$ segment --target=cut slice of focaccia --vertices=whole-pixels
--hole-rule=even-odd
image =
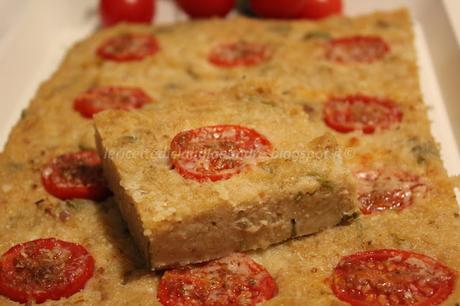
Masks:
[[[152,269],[205,261],[227,255],[235,251],[262,249],[290,238],[311,234],[336,225],[346,216],[353,213],[355,193],[351,176],[342,163],[341,153],[334,138],[309,122],[307,115],[297,106],[276,107],[273,102],[280,96],[263,94],[237,86],[219,93],[197,93],[155,104],[139,112],[109,111],[98,114],[95,119],[98,149],[103,161],[105,173],[131,231],[144,255],[148,258]]]

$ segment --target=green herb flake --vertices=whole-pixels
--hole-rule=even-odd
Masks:
[[[346,214],[342,216],[342,220],[340,221],[340,225],[348,225],[359,219],[360,215],[358,212],[354,212],[351,214]]]
[[[284,35],[286,35],[290,33],[292,29],[292,28],[290,25],[286,24],[275,24],[277,25],[273,25],[269,27],[268,26],[268,30],[277,34]]]
[[[421,143],[416,145],[411,148],[411,151],[414,155],[418,164],[421,164],[426,162],[432,157],[438,157],[438,152],[437,148],[431,143],[427,142],[425,143]]]
[[[69,209],[78,210],[81,208],[81,207],[77,201],[73,200],[67,200],[64,202],[64,206]]]
[[[127,142],[135,142],[137,138],[135,137],[137,136],[131,135],[125,135],[121,137],[123,138],[122,139]]]
[[[333,191],[335,186],[333,182],[332,181],[320,178],[317,178],[317,179],[320,184],[322,189],[324,189],[328,191]]]
[[[328,40],[332,38],[332,36],[330,33],[322,31],[310,31],[312,32],[308,32],[303,36],[303,40],[307,40],[318,39]]]
[[[295,197],[295,202],[298,202],[302,200],[303,196],[303,194],[299,192]]]

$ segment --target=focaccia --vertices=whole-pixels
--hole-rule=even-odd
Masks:
[[[344,218],[354,213],[355,193],[351,173],[343,166],[341,153],[334,138],[310,123],[302,108],[294,105],[288,110],[272,105],[283,97],[263,95],[236,87],[219,93],[198,93],[152,105],[139,112],[109,111],[98,114],[95,119],[98,147],[109,183],[119,202],[120,209],[139,246],[154,269],[206,261],[228,255],[233,252],[262,249],[285,240],[314,233],[337,224]],[[180,151],[170,151],[179,143],[185,143]],[[175,159],[171,154],[183,154]]]
[[[460,217],[451,184],[443,167],[438,148],[429,131],[429,124],[419,88],[411,22],[406,10],[350,18],[337,17],[317,22],[248,20],[243,18],[189,22],[165,27],[119,26],[99,32],[79,43],[70,51],[59,70],[42,86],[10,136],[4,152],[0,156],[0,253],[4,254],[14,245],[41,238],[54,238],[80,244],[94,259],[94,272],[81,289],[59,300],[46,299],[43,305],[161,305],[169,296],[166,284],[174,284],[182,293],[196,294],[197,285],[217,280],[221,287],[214,287],[205,298],[234,298],[222,284],[222,278],[213,278],[216,265],[232,267],[230,277],[248,270],[234,268],[234,262],[256,269],[258,278],[239,288],[254,288],[258,290],[231,291],[241,293],[267,305],[349,305],[351,296],[341,286],[342,274],[350,277],[344,284],[355,290],[359,284],[352,277],[359,270],[345,269],[347,263],[365,263],[369,256],[379,256],[381,270],[377,272],[376,265],[347,265],[363,268],[361,278],[374,287],[360,296],[384,306],[398,284],[406,285],[397,297],[407,304],[421,302],[451,306],[460,303],[460,284],[457,276],[460,269]],[[391,194],[397,205],[355,217],[353,222],[271,247],[263,251],[249,252],[245,255],[233,255],[210,264],[158,273],[148,271],[112,197],[100,202],[82,199],[62,200],[51,195],[43,187],[40,174],[49,161],[63,153],[95,149],[93,122],[74,110],[74,99],[92,88],[112,86],[138,87],[151,97],[151,103],[166,103],[177,94],[188,95],[189,90],[218,91],[222,88],[249,79],[254,82],[248,85],[256,89],[268,83],[273,95],[282,94],[286,103],[300,104],[320,129],[330,128],[325,122],[324,109],[331,99],[358,95],[393,101],[403,114],[387,125],[374,127],[373,134],[357,129],[346,133],[330,129],[344,150],[352,149],[345,162],[358,176],[358,194],[368,203]],[[139,61],[119,62],[102,59],[96,51],[108,39],[126,32],[154,34],[161,48],[155,54]],[[273,45],[275,49],[256,65],[224,68],[210,64],[209,53],[218,45],[241,40]],[[386,42],[373,61],[348,63],[328,59],[326,50],[333,41],[349,36],[378,36]],[[199,275],[193,286],[182,286],[177,277],[182,273]],[[387,272],[392,268],[398,276],[403,263],[410,272],[399,278]],[[17,305],[8,297],[0,294],[0,304]],[[381,288],[375,277],[383,274],[388,282]],[[387,175],[401,171],[408,173],[408,177]],[[263,287],[265,295],[257,295]],[[426,281],[433,275],[434,283]]]

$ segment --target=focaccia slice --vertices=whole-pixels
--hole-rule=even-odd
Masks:
[[[103,160],[105,173],[118,201],[122,213],[136,241],[153,269],[204,261],[227,255],[232,252],[266,248],[270,245],[295,237],[311,234],[338,224],[344,217],[353,213],[355,193],[351,176],[342,163],[341,153],[334,138],[310,123],[304,112],[295,106],[285,108],[274,106],[274,101],[280,97],[251,90],[244,86],[236,87],[217,93],[198,93],[158,103],[140,112],[108,111],[95,117],[98,150]]]

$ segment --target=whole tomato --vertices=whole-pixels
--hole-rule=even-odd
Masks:
[[[180,8],[192,18],[204,18],[216,16],[221,17],[225,17],[235,6],[235,0],[176,0],[176,2]]]
[[[99,7],[99,11],[102,23],[105,26],[110,26],[119,22],[142,23],[150,23],[154,17],[156,3],[155,0],[100,0]]]
[[[342,10],[342,0],[307,0],[302,11],[301,16],[302,18],[313,19],[319,19],[327,17],[333,15],[337,14],[341,14]]]
[[[285,19],[299,18],[305,6],[307,0],[250,0],[250,6],[253,12],[258,16],[266,18]]]

